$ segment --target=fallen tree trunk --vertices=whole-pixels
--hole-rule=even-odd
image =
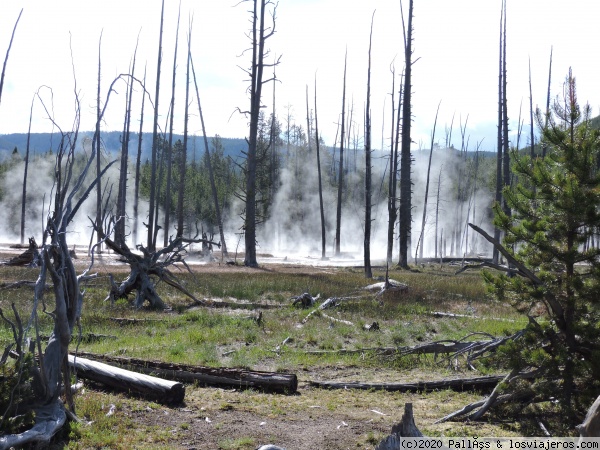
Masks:
[[[129,369],[144,373],[152,373],[171,380],[189,383],[196,383],[213,386],[244,389],[252,388],[272,392],[291,394],[296,393],[298,384],[297,376],[295,374],[272,372],[251,371],[243,369],[227,368],[211,368],[207,367],[172,364],[156,361],[150,361],[133,358],[116,357],[80,352],[81,355],[91,358],[97,359]]]
[[[167,380],[126,370],[121,368],[71,355],[68,355],[69,365],[76,370],[79,377],[102,383],[119,389],[136,393],[160,402],[169,404],[182,402],[185,394],[185,386],[181,383]]]
[[[450,389],[457,391],[482,390],[492,390],[505,376],[485,376],[472,378],[442,380],[434,381],[421,381],[414,383],[373,383],[351,382],[319,381],[310,381],[309,384],[315,387],[331,389],[353,389],[368,390],[372,389],[379,390],[407,392],[420,392],[437,390]]]

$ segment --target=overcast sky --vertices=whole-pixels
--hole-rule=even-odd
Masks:
[[[0,134],[27,131],[31,99],[41,85],[51,86],[54,94],[54,116],[64,129],[70,128],[73,118],[73,74],[70,45],[82,108],[82,130],[93,130],[95,118],[95,98],[99,35],[102,31],[102,97],[117,74],[127,72],[139,32],[139,44],[136,74],[141,79],[147,63],[147,86],[154,97],[161,0],[104,0],[95,2],[78,0],[32,0],[3,2],[0,18],[0,54],[3,59],[19,9],[24,8],[8,62],[0,110]],[[370,21],[374,10],[372,89],[373,146],[381,147],[382,124],[388,141],[390,119],[391,65],[394,60],[397,76],[403,70],[403,43],[399,0],[281,0],[277,9],[276,34],[267,42],[272,55],[282,55],[277,72],[277,112],[282,122],[289,106],[295,121],[306,126],[305,85],[309,84],[310,108],[314,108],[314,80],[317,75],[319,125],[327,144],[333,144],[341,106],[344,51],[348,51],[348,102],[354,102],[354,115],[361,137],[366,95],[367,55]],[[467,135],[472,149],[482,138],[484,149],[495,150],[495,126],[497,114],[497,71],[500,0],[416,0],[415,5],[414,38],[413,102],[415,146],[428,146],[437,105],[441,101],[436,140],[444,142],[444,129],[454,117],[453,144],[460,146],[458,125],[468,117]],[[600,9],[599,0],[508,0],[508,103],[511,128],[516,131],[520,104],[526,131],[520,145],[528,143],[529,106],[528,61],[531,57],[534,105],[545,105],[550,49],[554,49],[552,96],[559,94],[570,65],[577,79],[580,101],[590,103],[596,116],[600,105],[600,86],[598,54]],[[208,135],[243,137],[247,135],[247,119],[234,111],[248,108],[245,76],[238,66],[249,66],[248,39],[244,36],[249,26],[248,4],[225,0],[204,1],[182,0],[176,106],[176,132],[183,132],[183,99],[187,23],[191,12],[194,16],[192,48]],[[178,0],[166,0],[160,115],[163,126],[169,101]],[[111,98],[104,128],[110,130],[121,129],[125,86],[117,84],[117,94]],[[35,104],[33,131],[51,131],[51,127],[39,102]],[[193,133],[201,130],[194,103],[190,126]],[[272,85],[265,87],[266,112],[271,113]],[[147,108],[145,121],[151,131],[151,112]],[[49,90],[44,88],[40,94],[50,104]]]

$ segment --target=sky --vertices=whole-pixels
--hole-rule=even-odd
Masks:
[[[136,76],[141,79],[147,66],[147,88],[154,99],[160,18],[160,0],[105,0],[98,2],[75,0],[28,0],[3,2],[0,18],[0,56],[4,57],[17,15],[23,9],[6,69],[5,84],[0,105],[0,134],[27,131],[31,103],[37,91],[61,128],[70,130],[74,116],[74,91],[78,91],[81,103],[81,131],[94,129],[99,38],[102,32],[102,103],[115,76],[128,71],[138,37]],[[371,109],[373,120],[373,148],[389,146],[392,80],[391,68],[394,64],[398,82],[404,63],[400,0],[374,0],[355,2],[344,0],[280,0],[277,8],[275,34],[267,42],[271,60],[281,56],[276,76],[276,113],[284,124],[288,111],[293,121],[306,127],[306,90],[308,85],[310,109],[314,111],[314,86],[317,81],[319,130],[327,145],[333,145],[341,111],[344,53],[348,51],[347,103],[354,105],[355,136],[363,136],[369,32],[373,16]],[[494,150],[497,109],[498,49],[501,0],[417,0],[414,7],[413,132],[414,147],[428,148],[436,110],[440,106],[435,141],[445,143],[445,131],[454,120],[452,144],[460,148],[459,123],[466,124],[465,137],[471,150],[481,141],[482,149]],[[600,6],[597,0],[507,0],[507,58],[508,102],[511,137],[514,145],[520,109],[524,126],[521,147],[529,143],[529,60],[531,64],[533,106],[545,106],[550,51],[553,47],[551,97],[559,95],[570,66],[577,80],[580,101],[592,105],[594,116],[600,112],[600,93],[598,78],[600,59],[596,55]],[[197,75],[207,134],[228,137],[247,137],[248,119],[236,111],[249,109],[247,77],[240,67],[249,67],[248,12],[250,4],[227,0],[203,1],[182,0],[175,108],[175,132],[183,132],[186,39],[189,19],[193,13],[191,48]],[[159,112],[163,128],[170,98],[175,35],[179,0],[165,0],[162,78]],[[117,81],[108,106],[103,129],[122,130],[125,84]],[[40,101],[36,100],[33,109],[32,132],[44,132],[53,129]],[[202,133],[195,102],[191,106],[190,131]],[[265,113],[272,112],[273,84],[264,86]],[[151,110],[146,108],[145,129],[151,131]],[[134,111],[138,111],[142,93],[138,90],[134,99]]]

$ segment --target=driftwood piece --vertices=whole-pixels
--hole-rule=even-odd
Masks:
[[[577,426],[577,430],[580,434],[580,437],[600,437],[600,395],[592,405],[589,410],[584,421],[581,425]]]
[[[353,326],[355,324],[351,322],[346,320],[335,318],[324,313],[320,314],[327,319],[328,319],[335,322]]]
[[[483,376],[485,377],[466,378],[432,381],[421,381],[414,383],[373,383],[351,382],[321,381],[309,381],[310,385],[315,387],[333,389],[353,389],[368,390],[370,389],[392,391],[409,392],[421,392],[437,390],[450,389],[457,391],[482,390],[492,390],[505,376]]]
[[[184,400],[185,390],[184,384],[130,371],[103,363],[71,355],[68,355],[69,365],[76,370],[79,377],[102,383],[119,389],[136,393],[160,402],[169,404],[174,403],[180,403]]]
[[[375,450],[398,450],[402,449],[400,441],[404,438],[418,438],[423,437],[423,435],[414,422],[413,410],[412,403],[405,403],[405,410],[400,423],[392,427],[392,431],[390,435],[379,443]],[[426,449],[430,447],[422,447]]]
[[[252,388],[265,391],[291,394],[297,391],[298,381],[296,375],[287,373],[254,371],[230,368],[213,368],[198,366],[172,364],[156,361],[150,361],[133,358],[118,357],[79,352],[83,356],[108,362],[138,372],[155,374],[170,380],[183,382],[242,389]]]
[[[46,406],[35,410],[35,423],[32,428],[22,433],[0,436],[0,450],[15,448],[36,443],[41,444],[48,443],[51,439],[62,427],[66,421],[66,412],[61,402],[54,402]]]

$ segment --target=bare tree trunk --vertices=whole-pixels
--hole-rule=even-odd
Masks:
[[[260,116],[262,86],[268,81],[263,81],[265,46],[265,41],[275,33],[275,20],[277,5],[268,0],[252,0],[253,5],[251,38],[252,44],[252,66],[249,72],[251,82],[250,93],[251,106],[250,111],[250,121],[246,170],[246,187],[244,235],[245,241],[245,256],[244,265],[257,268],[256,247],[256,183],[257,161],[258,128]],[[268,29],[265,24],[266,9],[268,5],[272,5],[272,26]]]
[[[386,260],[388,265],[392,263],[393,253],[394,231],[397,216],[396,201],[398,148],[400,121],[400,110],[402,94],[402,87],[400,90],[398,103],[398,117],[395,124],[395,106],[394,102],[395,88],[395,69],[392,67],[391,71],[393,80],[392,85],[392,102],[392,110],[390,146],[390,167],[388,193],[388,224],[387,247],[387,255]]]
[[[168,243],[170,226],[171,198],[172,166],[172,155],[173,151],[172,142],[174,119],[176,74],[178,47],[178,42],[180,19],[181,0],[179,4],[175,44],[172,78],[172,88],[170,108],[171,112],[169,130],[169,135],[168,146],[166,149],[167,154],[166,159],[167,173],[166,177],[165,198],[164,236],[163,241],[163,246],[167,247]]]
[[[551,87],[551,83],[552,63],[552,59],[553,47],[551,47],[550,57],[549,62],[548,83],[547,90],[546,109],[545,128],[548,124],[548,116],[550,113],[550,107]],[[542,153],[542,157],[546,156],[547,149],[547,145],[543,142]]]
[[[23,9],[21,10],[13,28],[13,29],[4,61],[3,66],[2,72],[0,78],[0,103],[1,101],[3,88],[7,62],[8,62],[9,55],[13,42],[18,23],[20,19]]]
[[[441,177],[443,165],[441,165],[438,177],[437,193],[436,198],[436,204],[435,227],[435,258],[439,257],[438,256],[438,242],[437,238],[438,234],[439,216],[440,197],[441,183]],[[442,257],[442,250],[440,244],[439,256]],[[440,243],[441,244],[442,237],[440,237]]]
[[[503,86],[502,91],[503,115],[503,124],[502,128],[503,136],[503,187],[506,188],[510,187],[510,161],[509,146],[508,123],[507,100],[507,80],[506,57],[506,24],[507,20],[506,13],[506,0],[503,0],[503,14],[504,18],[503,31],[503,40],[502,76],[502,82]],[[511,215],[511,211],[505,196],[503,196],[503,205],[504,213],[509,216]]]
[[[141,156],[143,136],[143,123],[145,99],[146,96],[144,91],[142,98],[139,133],[138,134],[138,144],[136,160],[135,171],[134,192],[133,215],[133,227],[132,234],[133,246],[137,245],[138,241],[138,214],[139,192],[141,161]],[[144,79],[144,87],[146,83],[146,68],[145,66]]]
[[[20,240],[21,244],[24,245],[25,229],[25,221],[26,203],[27,181],[29,159],[30,147],[30,139],[31,131],[32,115],[35,96],[34,96],[31,103],[29,123],[28,129],[24,167],[23,185],[22,192],[21,217]]]
[[[340,153],[339,166],[337,202],[336,219],[335,250],[335,255],[340,256],[341,221],[342,205],[343,179],[344,170],[343,165],[344,148],[345,116],[346,83],[347,54],[347,50],[346,50],[344,67],[343,90],[341,126]]]
[[[95,132],[92,141],[92,153],[95,153],[96,159],[96,226],[98,227],[97,236],[97,243],[101,244],[101,236],[103,231],[102,216],[102,185],[100,177],[101,169],[101,145],[100,134],[101,112],[100,98],[101,94],[101,52],[102,32],[101,32],[98,45],[98,65],[97,88],[96,122],[95,127]],[[101,252],[101,245],[99,245],[97,250]]]
[[[400,228],[399,243],[400,247],[399,266],[402,268],[408,268],[408,259],[410,244],[412,218],[411,201],[412,194],[411,171],[411,152],[410,148],[411,142],[411,108],[412,38],[413,0],[409,0],[408,25],[404,33],[405,61],[405,76],[403,97],[402,126],[401,166],[400,171]]]
[[[326,259],[326,236],[325,223],[324,208],[322,188],[321,170],[320,157],[320,141],[318,125],[317,102],[317,93],[316,74],[315,76],[315,136],[316,146],[317,166],[318,182],[321,228],[322,257],[322,259]]]
[[[164,0],[161,1],[161,14],[159,40],[159,44],[157,62],[157,69],[155,95],[153,127],[153,135],[151,161],[151,173],[150,188],[147,239],[147,246],[149,251],[154,251],[156,248],[156,243],[154,237],[155,218],[156,198],[156,175],[157,167],[158,137],[158,123],[159,101],[162,55],[162,46],[164,15]]]
[[[129,159],[128,160],[129,152],[130,131],[131,117],[131,106],[133,94],[133,87],[135,72],[135,68],[138,44],[136,43],[131,70],[131,76],[128,80],[127,101],[125,116],[124,131],[122,141],[122,150],[120,170],[118,198],[117,205],[117,215],[118,221],[115,227],[115,237],[118,243],[125,242],[126,238],[125,228],[126,208],[127,186]]]
[[[495,202],[500,205],[502,201],[502,166],[503,160],[502,155],[503,147],[502,143],[503,139],[503,106],[502,95],[503,61],[503,50],[502,33],[504,17],[502,7],[501,11],[500,26],[500,34],[499,45],[500,51],[499,55],[498,92],[498,122],[497,149],[496,172],[496,183]],[[499,260],[499,254],[498,250],[494,245],[492,260],[494,264],[498,264]],[[495,226],[494,233],[494,238],[496,241],[500,241],[501,232],[499,228]]]
[[[434,122],[433,130],[431,136],[431,142],[426,181],[423,209],[421,229],[420,235],[417,243],[417,247],[415,251],[415,264],[417,260],[417,252],[419,257],[423,258],[424,236],[427,211],[428,195],[430,178],[430,174],[433,150],[435,139],[435,133],[439,111],[439,108],[441,104],[441,100],[438,106]]]
[[[375,10],[372,16],[370,36],[369,41],[368,64],[367,89],[367,93],[365,117],[365,207],[365,225],[364,248],[364,258],[365,274],[366,278],[372,278],[372,273],[370,257],[371,223],[371,211],[372,205],[371,192],[372,188],[371,175],[372,170],[371,165],[371,124],[370,101],[371,77],[371,60],[372,38],[373,25]]]
[[[529,61],[529,83],[530,105],[530,143],[531,147],[530,152],[530,156],[533,164],[533,159],[535,155],[535,144],[534,127],[533,114],[534,116],[533,105],[532,92],[531,73],[531,69],[530,58]]]
[[[190,21],[188,32],[188,48],[187,57],[186,80],[185,108],[184,117],[184,130],[183,145],[179,173],[180,178],[179,181],[178,199],[177,210],[177,229],[176,236],[179,237],[183,236],[184,228],[184,205],[185,183],[187,159],[188,132],[189,112],[189,95],[190,73],[191,51],[191,40],[192,24]]]
[[[207,155],[207,165],[209,173],[209,177],[217,221],[220,235],[222,256],[228,258],[228,253],[225,240],[223,224],[217,191],[209,148],[203,115],[200,100],[199,93],[193,61],[190,55],[191,64],[195,87],[198,106],[205,146],[205,151]]]

